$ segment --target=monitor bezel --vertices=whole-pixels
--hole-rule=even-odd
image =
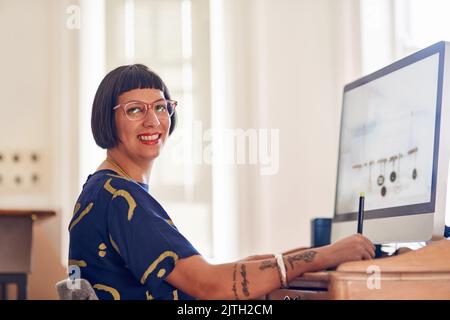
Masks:
[[[436,54],[439,54],[438,76],[436,104],[435,131],[434,141],[433,162],[431,192],[430,201],[425,203],[371,210],[366,210],[365,219],[376,219],[402,216],[431,213],[435,211],[436,199],[436,194],[437,174],[439,154],[439,145],[441,121],[442,94],[443,86],[444,70],[445,42],[441,41],[431,46],[421,50],[395,62],[381,69],[348,84],[344,88],[343,92],[339,140],[338,159],[333,222],[343,222],[357,220],[357,212],[351,212],[338,214],[337,210],[338,192],[340,165],[341,142],[343,133],[342,126],[344,114],[344,107],[345,93],[351,90],[373,81]]]

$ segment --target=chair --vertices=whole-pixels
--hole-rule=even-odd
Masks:
[[[73,280],[69,279],[65,279],[57,283],[56,286],[57,292],[60,300],[99,300],[94,290],[89,282],[85,279],[79,279]]]

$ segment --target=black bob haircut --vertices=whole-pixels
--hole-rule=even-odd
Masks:
[[[102,148],[107,149],[115,147],[118,142],[113,108],[117,105],[119,96],[123,93],[135,89],[157,89],[162,91],[165,99],[170,100],[170,94],[168,89],[160,77],[146,66],[142,64],[132,64],[118,67],[107,74],[101,82],[97,90],[93,103],[91,119],[91,127],[96,144]],[[171,124],[169,130],[169,136],[175,128],[177,120],[176,110],[171,117]]]

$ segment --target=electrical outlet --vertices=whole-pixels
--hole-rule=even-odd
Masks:
[[[45,152],[34,150],[2,150],[0,153],[0,192],[3,194],[19,194],[42,193],[48,191],[48,178],[50,170],[48,163],[48,159]]]

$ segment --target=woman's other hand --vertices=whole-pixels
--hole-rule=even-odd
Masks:
[[[375,247],[369,239],[365,237],[360,234],[356,234],[340,240],[332,244],[319,248],[318,249],[323,252],[323,257],[325,261],[325,269],[332,268],[337,266],[342,263],[349,261],[364,260],[371,259],[375,257]]]

